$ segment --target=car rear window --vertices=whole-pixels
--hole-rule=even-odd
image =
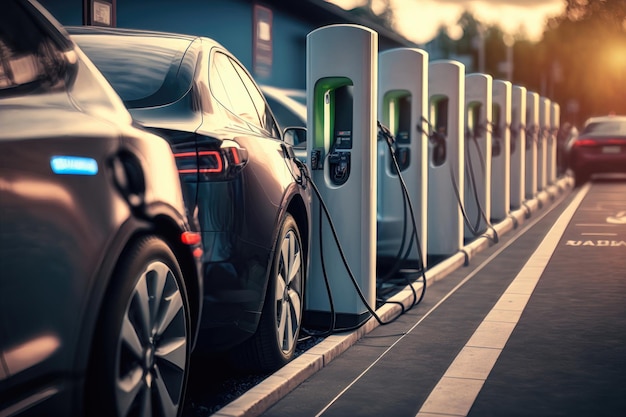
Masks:
[[[583,130],[582,134],[584,135],[589,134],[601,136],[618,135],[626,135],[626,121],[605,121],[603,122],[593,122],[587,125]]]
[[[80,47],[98,68],[120,96],[128,108],[152,107],[167,104],[175,101],[188,91],[191,85],[195,64],[192,54],[186,54],[190,44],[190,40],[175,38],[143,36],[120,36],[100,34],[96,35],[77,35],[72,37]]]

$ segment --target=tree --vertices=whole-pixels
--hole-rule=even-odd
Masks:
[[[384,5],[381,12],[377,13],[374,11],[373,4],[373,0],[367,0],[363,6],[356,7],[350,11],[354,14],[363,17],[369,20],[386,28],[393,30],[394,20],[393,10],[390,4],[390,0],[384,0]]]
[[[542,40],[538,45],[537,64],[544,76],[543,83],[551,98],[565,106],[562,112],[564,118],[579,124],[589,116],[604,114],[611,112],[626,114],[626,102],[623,98],[626,87],[626,29],[624,25],[626,18],[626,3],[622,0],[566,0],[567,4],[564,14],[549,21]]]
[[[486,30],[485,25],[477,19],[469,10],[465,10],[461,15],[457,23],[463,29],[463,35],[457,42],[456,49],[458,54],[461,55],[470,56],[473,63],[472,68],[467,68],[467,71],[478,71],[480,66],[480,56],[479,49],[481,46],[480,44],[483,40],[484,34]]]

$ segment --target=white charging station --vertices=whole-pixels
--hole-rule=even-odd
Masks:
[[[492,141],[491,134],[493,90],[492,92],[493,79],[489,74],[475,73],[466,75],[465,81],[465,183],[464,206],[468,224],[465,224],[465,240],[471,240],[486,231],[491,214],[491,147]]]
[[[526,164],[525,195],[526,199],[533,199],[537,193],[537,144],[539,133],[539,94],[535,92],[527,91],[526,116]]]
[[[405,266],[420,266],[419,261],[425,267],[427,263],[425,257],[427,241],[426,204],[427,199],[428,151],[428,129],[424,122],[428,116],[428,53],[422,50],[413,48],[396,48],[379,53],[378,94],[378,113],[380,122],[387,127],[395,137],[395,153],[400,173],[406,184],[408,197],[412,203],[420,246],[413,240],[413,224],[409,208],[404,206],[404,195],[388,144],[380,139],[378,145],[377,178],[377,254],[379,258],[395,258],[399,256],[403,258]]]
[[[540,97],[539,104],[539,132],[537,146],[537,187],[539,192],[546,189],[548,184],[547,177],[547,160],[548,144],[551,128],[551,117],[550,119],[551,101],[545,97]]]
[[[511,166],[510,183],[510,208],[513,210],[519,209],[522,205],[525,199],[526,153],[526,106],[527,90],[524,86],[513,85],[511,95],[511,117],[510,162]]]
[[[559,103],[553,102],[551,103],[550,122],[551,129],[550,134],[550,139],[548,145],[548,168],[547,166],[548,183],[552,184],[556,183],[558,172],[558,165],[557,161],[558,155],[558,134],[560,127],[560,108]]]
[[[430,63],[428,80],[429,96],[429,122],[433,131],[429,135],[427,224],[428,232],[427,254],[434,257],[449,256],[459,251],[463,246],[463,223],[461,208],[463,204],[464,176],[464,143],[465,121],[464,116],[465,80],[465,67],[461,62],[450,60],[438,60]]]
[[[377,109],[378,33],[361,25],[327,25],[313,31],[307,35],[307,158],[307,166],[326,206],[336,230],[338,239],[356,283],[368,304],[375,309],[376,259],[376,175]],[[336,328],[341,328],[358,325],[370,317],[369,311],[359,296],[342,260],[331,229],[318,201],[314,196],[312,207],[312,241],[309,279],[307,280],[305,322],[312,327],[328,327],[334,314]],[[331,308],[324,275],[329,282],[333,303]],[[322,231],[319,237],[320,224]]]
[[[491,180],[491,219],[497,221],[503,220],[508,215],[510,207],[510,155],[511,100],[512,98],[512,86],[511,82],[502,80],[493,80],[492,131],[492,139]]]

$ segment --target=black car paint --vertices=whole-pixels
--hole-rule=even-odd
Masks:
[[[285,143],[277,131],[275,136],[232,115],[212,94],[208,79],[210,55],[228,52],[213,40],[191,36],[159,33],[155,36],[177,37],[192,44],[178,60],[188,63],[193,58],[197,65],[182,64],[178,70],[185,74],[192,69],[194,82],[187,92],[168,103],[146,108],[136,108],[147,103],[132,101],[125,102],[134,119],[142,126],[168,139],[175,153],[196,145],[208,149],[217,149],[227,142],[233,142],[250,156],[237,174],[225,179],[201,181],[182,179],[186,203],[190,211],[197,212],[203,235],[204,255],[203,259],[205,296],[201,329],[198,342],[204,350],[225,350],[246,340],[256,331],[264,301],[281,218],[287,210],[294,215],[302,234],[305,253],[308,253],[310,220],[310,190],[298,183],[299,171],[297,166],[285,153]],[[88,40],[101,34],[107,36],[150,36],[150,32],[116,29],[68,27],[74,39],[107,77],[107,67],[115,67],[115,56]],[[167,77],[160,90],[163,95],[173,97],[162,89],[170,82]]]

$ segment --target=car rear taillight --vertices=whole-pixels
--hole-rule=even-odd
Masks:
[[[586,147],[593,146],[597,145],[597,141],[589,139],[579,139],[574,142],[573,147],[577,148],[580,147]]]
[[[587,139],[583,138],[577,140],[573,143],[573,147],[578,148],[582,147],[605,146],[626,146],[626,138],[613,138],[591,139]]]
[[[211,173],[218,174],[224,171],[224,164],[220,151],[194,151],[190,152],[183,152],[174,154],[178,165],[180,174],[213,174]]]
[[[174,153],[179,172],[183,179],[195,181],[210,181],[231,179],[244,167],[248,159],[246,150],[240,147],[236,142],[224,140],[218,149],[199,149],[191,151],[177,152]]]
[[[602,145],[617,146],[625,146],[626,144],[626,139],[622,138],[610,138],[612,139],[607,139],[606,141],[602,143]]]

